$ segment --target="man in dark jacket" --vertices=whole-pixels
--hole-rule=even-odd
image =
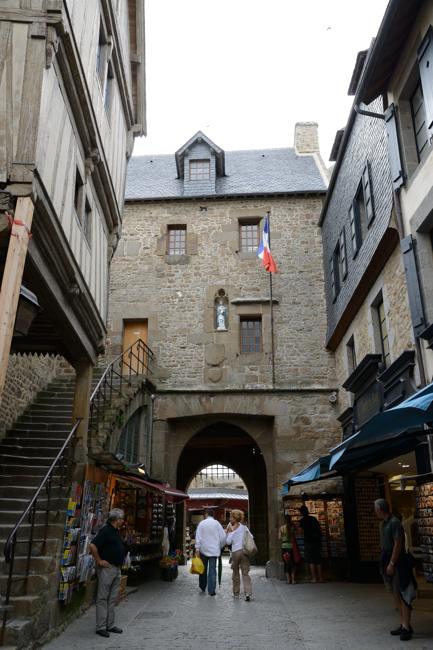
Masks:
[[[304,532],[304,561],[309,564],[312,583],[323,582],[322,566],[321,561],[321,532],[320,525],[316,518],[310,515],[307,506],[303,505],[299,509],[302,516],[299,523]]]
[[[384,499],[377,499],[374,504],[377,517],[381,520],[380,534],[381,538],[381,570],[385,586],[389,592],[393,594],[395,603],[400,615],[400,626],[391,631],[391,635],[399,636],[402,641],[411,640],[413,632],[410,622],[412,609],[411,604],[416,595],[416,582],[413,575],[413,567],[411,561],[411,556],[406,553],[405,546],[404,530],[399,519],[392,514],[388,502]]]
[[[119,509],[112,509],[109,514],[106,525],[101,528],[90,545],[90,550],[96,563],[98,582],[96,605],[96,634],[108,638],[111,633],[122,633],[122,629],[114,625],[114,607],[116,603],[120,585],[121,568],[125,557],[125,546],[119,534],[119,528],[124,524],[124,512]]]

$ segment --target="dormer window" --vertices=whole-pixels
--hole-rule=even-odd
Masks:
[[[191,160],[189,164],[189,180],[193,181],[206,180],[210,180],[210,159],[206,160]]]

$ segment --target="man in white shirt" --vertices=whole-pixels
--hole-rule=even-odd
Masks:
[[[208,587],[208,592],[210,596],[215,596],[216,588],[216,569],[217,559],[221,554],[221,550],[226,544],[226,534],[220,523],[214,519],[214,511],[210,509],[205,512],[205,519],[200,522],[196,531],[195,547],[196,555],[201,558],[205,567],[204,573],[199,576],[199,586],[203,593]]]

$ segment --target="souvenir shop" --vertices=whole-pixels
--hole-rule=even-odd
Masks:
[[[123,570],[121,593],[125,590],[129,576],[136,576],[142,573],[148,563],[161,560],[175,545],[174,532],[176,528],[176,505],[188,498],[187,494],[165,485],[142,478],[137,474],[123,471],[109,472],[100,467],[87,465],[84,484],[73,483],[68,504],[60,571],[59,600],[64,603],[70,602],[74,592],[88,585],[95,573],[93,559],[90,553],[90,542],[103,524],[105,524],[110,509],[121,508],[125,513],[125,525],[120,531],[128,551],[127,558]]]
[[[334,497],[326,495],[308,496],[313,482],[337,477],[337,473],[329,469],[330,457],[323,457],[285,483],[284,510],[292,515],[296,523],[299,519],[299,508],[304,502],[312,515],[317,517],[322,529],[322,553],[334,576],[336,566],[340,576],[358,582],[380,582],[381,578],[378,572],[378,561],[380,557],[380,523],[374,511],[374,500],[384,497],[390,503],[392,511],[400,518],[405,532],[406,546],[414,557],[418,583],[433,582],[433,476],[430,467],[423,465],[427,443],[424,431],[390,441],[347,451],[347,458],[343,461],[343,454],[339,471],[343,485],[343,494]],[[298,492],[302,489],[301,496],[290,496],[290,488],[294,485],[299,485]],[[302,552],[303,540],[299,539],[299,543]]]

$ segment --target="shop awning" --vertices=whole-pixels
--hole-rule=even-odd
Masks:
[[[336,472],[330,472],[329,467],[330,455],[320,457],[310,465],[297,474],[291,477],[283,484],[282,495],[288,494],[289,490],[292,485],[297,485],[315,481],[324,478],[332,478],[332,476],[336,475]]]
[[[396,406],[372,417],[360,430],[332,449],[329,469],[339,470],[349,458],[348,454],[357,448],[361,454],[366,452],[365,447],[377,444],[388,443],[395,438],[413,436],[410,430],[417,429],[416,434],[421,435],[420,427],[433,421],[433,382]]]
[[[133,474],[126,472],[117,472],[112,475],[118,478],[125,481],[131,482],[139,486],[145,487],[149,489],[155,490],[164,494],[175,502],[179,503],[190,498],[186,493],[185,493],[175,488],[156,482],[150,481]]]

